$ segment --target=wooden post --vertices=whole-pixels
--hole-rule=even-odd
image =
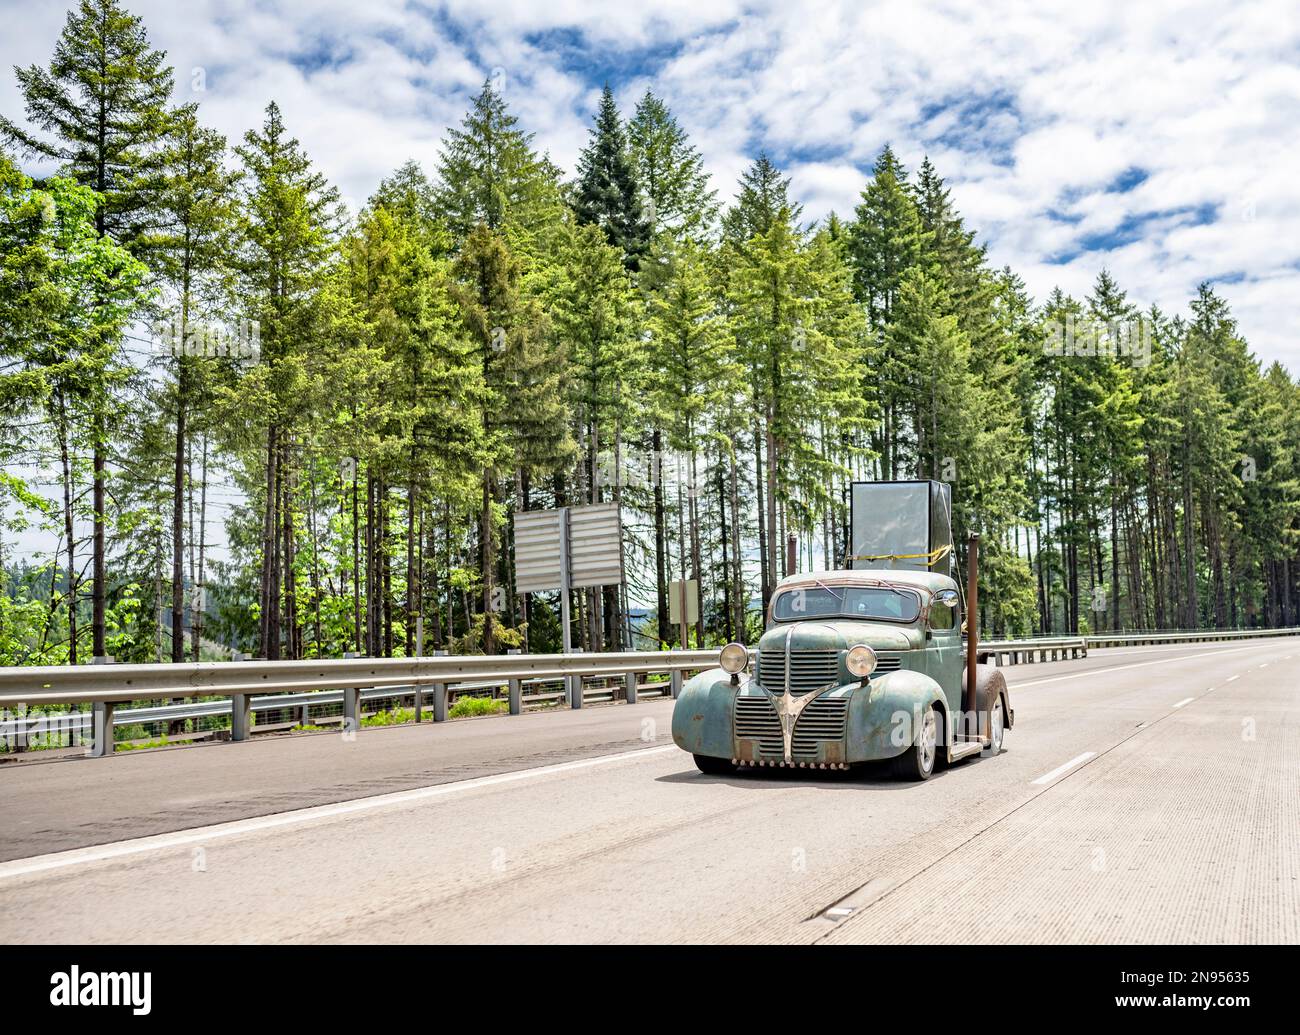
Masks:
[[[965,710],[975,727],[971,732],[976,737],[980,735],[976,687],[978,631],[978,563],[979,533],[971,533],[968,542],[967,573],[967,680]]]

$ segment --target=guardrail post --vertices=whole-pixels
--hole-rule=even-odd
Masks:
[[[92,725],[92,757],[108,757],[114,753],[114,735],[113,714],[116,701],[94,702]],[[95,665],[113,664],[113,657],[94,657],[91,663]]]
[[[434,683],[433,688],[433,722],[445,722],[448,718],[448,687],[446,683]]]
[[[231,696],[231,737],[232,741],[242,741],[248,739],[251,727],[251,695],[239,693]]]
[[[360,687],[345,687],[343,691],[343,733],[359,731],[361,720]],[[361,656],[356,652],[347,651],[343,655],[345,659],[355,658]]]
[[[522,679],[517,677],[508,679],[509,715],[519,715],[522,711]],[[509,649],[507,653],[513,655],[518,655],[522,652],[518,649]]]
[[[21,714],[14,712],[14,725],[13,744],[15,752],[22,752],[28,747],[28,721],[29,709],[24,703]]]
[[[92,757],[106,757],[112,755],[114,750],[113,725],[114,702],[99,701],[94,703],[93,710],[92,743],[91,753]]]
[[[637,672],[629,671],[624,674],[625,694],[626,703],[631,704],[637,703],[639,677]],[[636,648],[625,648],[625,652],[632,652]]]
[[[424,690],[417,678],[414,690],[414,722],[418,724],[422,719],[423,694]],[[421,610],[416,619],[415,654],[417,658],[422,657],[424,636],[423,615]]]
[[[569,706],[573,709],[579,709],[583,708],[584,689],[582,676],[579,674],[566,677],[566,687]],[[574,648],[572,654],[583,654],[582,648]]]
[[[672,699],[676,700],[679,696],[681,692],[683,683],[682,673],[680,669],[675,668],[670,671],[670,694]]]

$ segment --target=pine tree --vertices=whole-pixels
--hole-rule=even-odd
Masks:
[[[104,393],[118,390],[127,373],[119,360],[120,334],[145,297],[146,268],[97,229],[95,218],[100,198],[89,188],[63,177],[54,177],[38,188],[0,153],[0,400],[6,420],[0,453],[8,468],[11,452],[26,440],[24,417],[42,412],[54,432],[62,494],[62,545],[66,559],[67,660],[74,665],[79,661],[77,540],[74,533],[79,452],[103,441],[100,431]],[[46,509],[17,477],[5,471],[2,490],[39,513]],[[51,588],[51,607],[58,603]]]
[[[657,246],[642,278],[643,288],[654,274],[653,290],[647,290],[648,353],[646,363],[647,403],[651,422],[666,432],[666,445],[684,457],[687,514],[682,514],[678,527],[685,525],[689,540],[679,542],[679,578],[703,579],[703,556],[699,499],[705,489],[699,459],[708,444],[730,443],[725,415],[744,396],[743,371],[735,356],[734,340],[718,308],[711,259],[703,247],[689,239],[675,245],[667,240]],[[667,619],[667,558],[658,563],[659,637],[665,640],[671,635]],[[704,643],[704,616],[702,608],[696,638]],[[666,465],[661,463],[657,481],[661,483]]]
[[[788,506],[790,532],[805,526],[823,505],[828,464],[810,431],[829,414],[847,422],[861,412],[861,396],[857,393],[859,353],[854,349],[854,339],[835,341],[817,321],[824,288],[819,281],[815,250],[804,245],[790,209],[781,208],[765,234],[754,236],[739,250],[727,288],[739,353],[749,374],[761,453],[755,464],[763,469],[762,551],[765,556],[763,595],[767,601],[782,566],[777,533]],[[838,281],[847,300],[847,270]]]
[[[287,134],[278,105],[269,104],[261,131],[249,131],[236,151],[243,164],[240,245],[235,259],[239,288],[248,316],[258,326],[261,362],[245,379],[240,388],[250,403],[249,413],[266,428],[261,561],[262,580],[260,648],[269,661],[281,657],[282,633],[287,633],[292,655],[296,617],[293,513],[287,504],[297,441],[294,425],[304,412],[299,388],[304,376],[304,360],[318,323],[321,282],[334,247],[333,237],[338,218],[338,194],[313,167],[297,141]]]
[[[701,156],[665,104],[648,90],[638,104],[628,127],[628,141],[637,180],[646,198],[643,214],[652,237],[667,234],[678,240],[701,240],[710,233],[717,218],[718,204]]]
[[[487,80],[458,129],[449,129],[443,141],[435,195],[436,208],[454,239],[463,242],[480,222],[491,230],[504,232],[515,248],[527,249],[529,241],[546,229],[546,224],[554,220],[560,203],[554,167],[532,149],[532,135],[519,130],[517,117],[510,112],[504,98]]]
[[[621,252],[625,266],[632,271],[637,270],[649,247],[652,226],[644,217],[634,161],[629,152],[625,131],[610,88],[605,85],[587,147],[582,151],[578,163],[573,207],[580,223],[599,225],[610,244]]]
[[[803,208],[789,197],[790,179],[783,176],[765,153],[761,153],[742,176],[735,203],[725,213],[722,222],[724,236],[733,245],[742,247],[754,237],[766,235],[784,211],[790,222],[797,224]]]
[[[549,295],[548,306],[558,338],[568,345],[571,393],[568,401],[580,441],[583,464],[577,478],[590,504],[605,501],[605,488],[612,484],[614,500],[620,499],[623,441],[641,393],[642,346],[638,339],[641,314],[621,253],[595,224],[573,225],[560,254],[559,276]],[[598,644],[605,637],[596,619],[599,611],[592,593],[590,639]],[[609,632],[616,635],[622,624],[616,621],[611,608],[605,617]]]
[[[466,332],[477,353],[485,387],[480,406],[484,436],[478,530],[483,627],[481,646],[489,654],[497,648],[498,570],[501,555],[496,543],[503,516],[500,500],[503,473],[512,470],[551,471],[566,461],[573,449],[561,411],[566,374],[545,314],[521,289],[521,265],[500,236],[481,224],[467,237],[453,266],[453,276],[459,286],[457,296]]]
[[[183,661],[184,561],[186,511],[192,417],[212,391],[211,380],[230,363],[214,362],[217,354],[239,353],[247,343],[238,330],[217,327],[229,296],[230,271],[227,259],[233,245],[235,174],[225,169],[226,141],[221,135],[200,125],[195,105],[186,105],[172,115],[170,133],[160,159],[162,178],[156,206],[158,228],[141,239],[140,249],[158,273],[166,294],[161,336],[171,352],[174,435],[172,491],[171,661]],[[192,612],[194,658],[197,662],[202,620],[202,563],[197,566]],[[200,555],[203,550],[201,531],[196,531]],[[209,351],[204,344],[222,346]]]
[[[855,210],[856,218],[849,231],[850,251],[854,267],[854,295],[866,306],[871,332],[883,339],[884,330],[892,318],[893,305],[906,272],[922,263],[928,238],[922,226],[921,217],[906,184],[905,172],[890,148],[886,147],[876,162],[873,178],[862,193],[862,200]],[[885,346],[877,360],[876,373],[882,407],[882,422],[876,442],[884,478],[893,478],[901,466],[894,448],[901,431],[903,399],[909,374],[907,358]]]

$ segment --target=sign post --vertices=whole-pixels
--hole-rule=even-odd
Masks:
[[[563,652],[567,654],[572,652],[570,607],[571,583],[569,508],[565,507],[558,510],[560,570],[560,602]]]

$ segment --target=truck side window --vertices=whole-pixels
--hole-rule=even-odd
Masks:
[[[956,608],[949,607],[935,600],[930,606],[929,621],[930,627],[935,630],[951,630],[956,625]]]

